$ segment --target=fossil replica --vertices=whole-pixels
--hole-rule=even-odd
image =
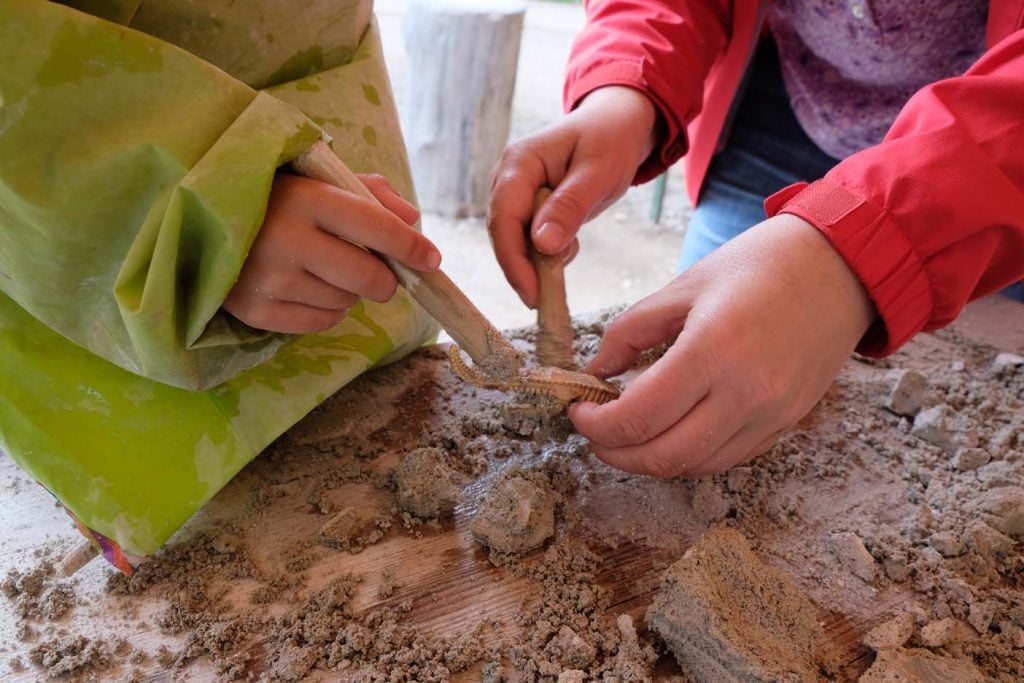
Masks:
[[[523,369],[517,375],[503,379],[493,379],[469,367],[463,359],[458,346],[452,345],[448,351],[453,371],[462,379],[477,386],[515,392],[552,399],[566,405],[579,401],[603,404],[618,398],[620,391],[616,386],[592,375],[580,372],[569,371],[554,367],[536,367]]]

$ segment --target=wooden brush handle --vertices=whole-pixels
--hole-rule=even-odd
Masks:
[[[531,257],[538,279],[537,319],[538,331],[535,350],[538,361],[541,365],[558,367],[568,370],[577,370],[574,347],[574,332],[568,308],[564,274],[564,259],[562,254],[552,256],[543,254],[536,250],[530,241]],[[534,216],[552,192],[550,188],[544,187],[537,191],[534,206]]]
[[[484,373],[493,378],[509,377],[517,374],[523,363],[521,355],[468,298],[460,288],[442,271],[424,272],[411,268],[383,255],[377,254],[396,275],[400,283],[421,306],[440,323],[458,345],[463,348]],[[318,141],[292,163],[293,168],[303,175],[338,187],[380,205],[379,201],[324,141]]]

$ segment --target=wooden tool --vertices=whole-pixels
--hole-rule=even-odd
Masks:
[[[536,356],[541,365],[561,368],[567,370],[579,369],[575,360],[574,341],[574,333],[567,304],[564,274],[564,255],[545,255],[536,250],[530,241],[530,250],[538,281],[537,318],[538,331],[535,348]],[[550,188],[544,187],[537,191],[534,204],[534,216],[552,192]]]
[[[493,379],[504,379],[516,376],[524,364],[522,356],[443,271],[425,272],[412,269],[387,257],[377,254],[384,260],[413,298],[432,316],[436,319],[458,345],[464,349],[483,373]],[[330,184],[379,204],[376,198],[325,142],[319,140],[291,164],[302,175]]]
[[[72,576],[99,555],[98,549],[92,542],[83,539],[79,541],[68,551],[63,555],[58,565],[58,571],[61,576],[68,577]]]

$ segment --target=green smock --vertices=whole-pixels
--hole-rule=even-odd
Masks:
[[[435,335],[436,325],[402,290],[386,305],[363,303],[326,333],[294,337],[248,329],[221,309],[261,224],[275,171],[327,133],[336,152],[357,172],[382,172],[405,198],[414,199],[409,170],[370,0],[84,0],[59,4],[40,0],[0,0],[0,216],[0,444],[24,469],[55,495],[115,564],[131,564],[155,550],[255,455],[327,397],[371,366],[398,358]]]

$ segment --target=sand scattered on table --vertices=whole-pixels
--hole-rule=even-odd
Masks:
[[[135,677],[162,669],[171,680],[383,680],[596,681],[700,680],[700,671],[740,660],[752,671],[768,671],[775,659],[718,635],[714,661],[680,668],[642,618],[666,569],[691,547],[719,546],[733,529],[750,543],[730,557],[755,557],[759,574],[719,571],[730,596],[684,592],[702,608],[687,618],[724,623],[748,587],[775,571],[808,600],[827,634],[852,631],[858,639],[825,639],[817,670],[838,681],[885,676],[922,667],[1007,682],[1024,680],[1024,510],[1024,365],[997,359],[1001,350],[979,345],[948,331],[922,337],[888,360],[853,359],[816,410],[763,457],[721,475],[695,481],[663,481],[626,475],[598,463],[561,414],[529,405],[511,407],[516,398],[463,385],[449,375],[443,349],[422,349],[405,361],[372,373],[331,399],[236,477],[239,505],[213,503],[131,578],[112,577],[105,592],[87,593],[53,576],[43,557],[34,571],[8,576],[0,586],[18,620],[20,644],[9,644],[8,667],[32,666],[36,675],[67,669],[66,677]],[[553,493],[553,530],[533,552],[479,552],[471,541],[471,522],[497,482],[519,480]],[[459,502],[448,519],[428,521],[398,504],[398,470],[404,455],[430,448],[459,490]],[[448,617],[484,588],[496,595],[505,584],[525,587],[513,616],[485,603]],[[386,551],[397,541],[422,550],[430,573],[416,575]],[[118,638],[155,629],[162,644],[118,655]],[[593,354],[607,315],[578,326],[581,356]],[[911,370],[927,380],[910,402],[891,404],[897,384]],[[419,435],[399,444],[389,424],[403,411],[423,423]],[[808,605],[798,600],[773,618],[810,633]],[[457,555],[431,555],[432,544],[453,534],[464,541]],[[377,573],[348,571],[353,559],[380,552]],[[286,516],[292,525],[285,534],[274,525]],[[512,335],[521,347],[533,331]],[[766,607],[753,622],[771,621]]]
[[[445,462],[447,455],[444,450],[437,448],[418,448],[406,454],[398,468],[396,476],[398,503],[403,510],[422,518],[443,518],[451,516],[460,496],[456,482],[457,473]]]

